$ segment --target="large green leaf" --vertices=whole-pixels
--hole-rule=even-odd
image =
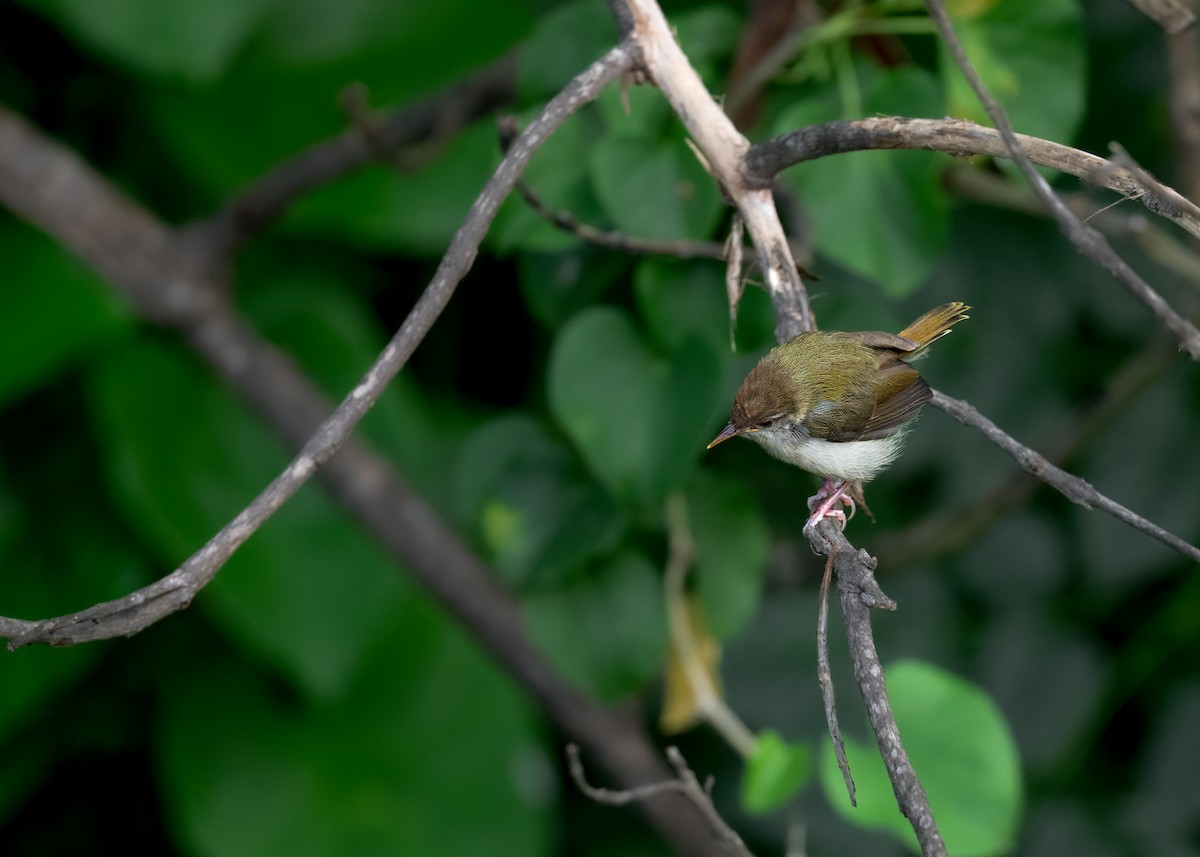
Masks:
[[[527,595],[523,601],[530,634],[563,675],[588,692],[605,699],[615,699],[636,691],[663,666],[667,643],[665,607],[659,575],[645,557],[631,552],[618,555],[604,564],[587,570],[565,585]]]
[[[288,459],[280,444],[209,376],[175,350],[151,341],[136,342],[92,366],[90,379],[90,404],[113,497],[124,516],[168,566],[182,561],[226,523],[283,469]],[[379,632],[402,591],[394,568],[359,530],[351,525],[313,485],[296,495],[242,547],[197,601],[209,608],[231,634],[284,668],[312,694],[332,694],[344,684],[365,646]]]
[[[715,227],[722,210],[722,203],[713,181],[690,149],[679,139],[646,139],[613,135],[608,135],[592,143],[590,155],[592,186],[608,217],[617,229],[635,237],[657,239],[707,238]]]
[[[948,4],[955,28],[969,59],[994,97],[1002,104],[1017,131],[1064,143],[1072,141],[1085,109],[1087,66],[1082,11],[1077,0],[992,0],[988,2],[957,2]],[[993,124],[943,45],[940,49],[941,76],[945,82],[949,114],[988,125]]]
[[[871,151],[835,155],[799,165],[783,175],[797,189],[812,220],[816,251],[848,269],[876,281],[896,297],[913,292],[931,272],[945,245],[948,232],[948,208],[938,179],[944,156],[921,152]],[[877,113],[938,117],[945,112],[933,78],[923,71],[910,68],[879,72],[865,66],[857,66],[864,94],[864,110],[868,116]],[[814,99],[800,102],[782,113],[775,126],[781,133],[809,125],[844,118],[826,101]]]
[[[4,268],[4,286],[0,290],[0,403],[31,390],[68,365],[130,330],[130,318],[98,277],[51,240],[24,225],[6,224],[0,227],[0,255]]]
[[[576,316],[562,331],[554,344],[549,367],[549,397],[552,410],[598,479],[622,500],[656,508],[684,475],[701,451],[720,403],[720,367],[714,354],[697,338],[688,339],[669,363],[650,350],[625,314],[610,308],[597,308]]]
[[[959,857],[987,857],[1011,852],[1021,818],[1022,790],[1020,763],[1015,743],[1000,711],[982,690],[932,665],[917,661],[901,661],[886,669],[887,686],[903,743],[927,794],[948,852]],[[827,799],[851,822],[890,831],[914,849],[917,843],[908,822],[900,813],[877,747],[846,739],[846,753],[857,788],[858,808],[852,808],[831,747],[826,742],[820,762],[820,777]]]
[[[455,483],[459,512],[494,565],[511,585],[521,586],[532,581],[545,585],[553,577],[615,546],[624,526],[611,500],[584,472],[569,449],[530,417],[516,414],[495,419],[479,429],[467,442],[457,464]]]
[[[516,691],[461,633],[421,599],[413,599],[404,610],[389,610],[389,633],[374,644],[344,690],[336,698],[303,704],[280,698],[268,681],[235,662],[196,667],[164,690],[162,720],[157,749],[171,823],[192,854],[254,857],[356,854],[480,855],[502,853],[538,855],[550,852],[548,764],[541,751],[530,712]]]

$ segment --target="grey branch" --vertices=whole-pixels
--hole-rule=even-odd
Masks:
[[[922,150],[935,151],[958,157],[981,155],[1010,158],[1012,154],[1001,132],[966,120],[913,118],[894,116],[884,116],[833,122],[801,128],[754,145],[746,155],[746,181],[753,186],[769,186],[779,172],[791,166],[832,155],[865,150]],[[1016,134],[1022,149],[1034,163],[1070,174],[1139,202],[1152,212],[1175,222],[1193,236],[1200,238],[1200,219],[1173,199],[1143,185],[1131,171],[1091,153],[1032,136]]]
[[[1066,205],[1053,191],[1046,180],[1037,170],[1013,129],[1006,113],[984,85],[966,55],[943,5],[939,0],[926,0],[927,8],[957,65],[1003,138],[1012,159],[1026,180],[1050,210],[1061,229],[1081,253],[1104,267],[1153,312],[1194,360],[1200,360],[1200,330],[1173,310],[1161,296],[1116,253],[1102,234],[1075,216]]]
[[[935,391],[932,403],[962,423],[978,429],[990,440],[1012,456],[1024,470],[1059,491],[1070,500],[1087,508],[1099,509],[1159,541],[1195,561],[1200,563],[1200,549],[1136,514],[1100,493],[1086,481],[1057,467],[1040,454],[1013,439],[968,403]]]
[[[882,592],[874,576],[877,560],[864,550],[855,550],[835,521],[827,518],[807,530],[813,551],[830,558],[837,574],[838,588],[855,678],[863,698],[870,723],[899,807],[911,824],[924,857],[945,857],[946,850],[924,790],[903,746],[887,694],[884,672],[874,644],[870,610],[874,607],[891,611],[896,609],[896,604]]]

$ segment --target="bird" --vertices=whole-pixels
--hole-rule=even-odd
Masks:
[[[843,529],[848,519],[839,504],[850,508],[852,518],[857,504],[866,508],[861,487],[893,462],[901,452],[906,433],[934,393],[911,364],[926,355],[928,346],[949,333],[954,325],[968,318],[969,306],[956,300],[927,311],[897,334],[874,332],[805,331],[769,351],[747,375],[734,400],[727,425],[708,445],[708,450],[733,437],[746,437],[758,443],[772,456],[823,478],[823,485],[807,503],[810,513],[805,530],[827,517],[838,519]]]

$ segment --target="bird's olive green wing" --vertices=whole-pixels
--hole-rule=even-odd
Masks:
[[[905,364],[895,364],[878,372],[875,382],[876,404],[874,411],[865,424],[859,439],[866,440],[881,438],[893,435],[909,422],[917,417],[921,409],[932,397],[932,391],[916,371]]]

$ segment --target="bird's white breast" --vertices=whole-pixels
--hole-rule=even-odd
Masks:
[[[833,442],[815,438],[799,436],[790,431],[775,431],[765,429],[745,435],[757,442],[773,456],[824,478],[867,481],[895,460],[903,445],[903,432],[884,438],[844,442]]]

